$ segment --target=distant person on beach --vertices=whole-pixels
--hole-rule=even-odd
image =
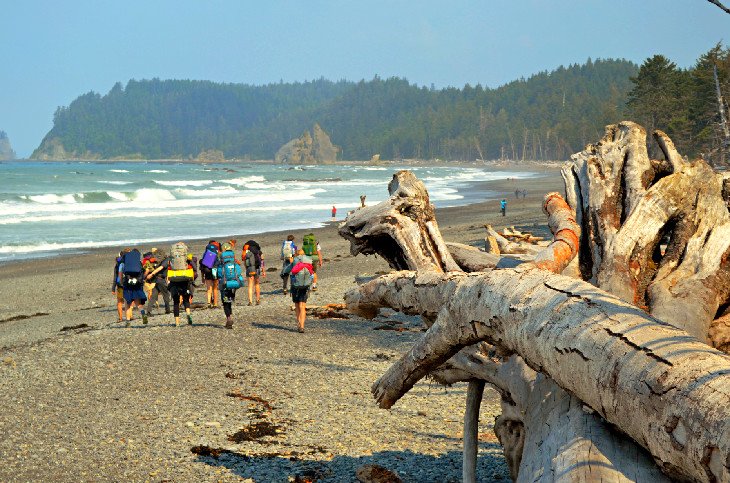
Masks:
[[[191,288],[195,276],[195,272],[192,258],[192,254],[188,253],[188,246],[183,242],[179,242],[171,246],[171,252],[168,265],[168,274],[169,288],[173,301],[173,312],[176,326],[180,326],[180,308],[181,302],[184,307],[189,325],[193,324],[190,305],[192,292]]]
[[[336,206],[333,205],[332,207],[331,214],[332,221],[335,221],[336,219],[336,215],[337,211]]]
[[[323,258],[321,252],[321,247],[319,243],[316,239],[313,233],[303,236],[302,247],[305,255],[311,258],[311,264],[313,268],[313,282],[311,287],[312,291],[316,291],[318,284],[318,267],[321,267],[323,263]]]
[[[306,255],[302,248],[296,252],[297,255],[287,267],[283,270],[282,275],[290,277],[291,281],[291,291],[298,331],[303,334],[306,317],[306,304],[314,275],[314,271],[312,259]]]
[[[118,322],[121,323],[123,319],[124,303],[125,303],[123,291],[123,286],[120,268],[124,254],[132,250],[128,248],[121,251],[116,259],[114,271],[112,290],[113,295],[116,296],[116,303],[118,315]]]
[[[366,206],[365,202],[366,198],[366,195],[362,194],[364,195],[360,195],[361,208]]]
[[[264,267],[263,256],[259,244],[253,240],[250,240],[244,245],[242,257],[248,281],[248,306],[253,305],[253,298],[255,290],[255,304],[260,306],[260,280]]]
[[[519,199],[519,197],[521,193],[522,192],[518,189],[516,189],[515,192],[515,198],[518,199]]]
[[[523,189],[522,192],[523,199],[526,198],[526,197],[528,193],[526,189]]]
[[[500,207],[503,218],[506,214],[507,203],[506,199],[502,199],[500,202]]]
[[[208,307],[213,308],[217,307],[218,293],[218,283],[216,269],[218,265],[221,248],[220,243],[214,240],[210,240],[207,245],[199,263],[199,268],[202,279],[206,287],[206,296]]]
[[[221,297],[221,300],[226,318],[226,329],[233,329],[232,309],[237,289],[242,288],[244,284],[243,273],[240,262],[235,259],[235,254],[234,247],[229,243],[224,243],[221,248],[221,252],[218,258],[218,264],[216,268]]]
[[[148,315],[152,316],[152,307],[157,306],[158,295],[162,294],[165,308],[165,314],[171,313],[170,302],[171,304],[171,296],[168,288],[167,279],[167,273],[169,260],[163,250],[158,250],[156,254],[156,265],[152,271],[146,276],[146,280],[151,280],[154,284],[149,300],[148,309]]]
[[[286,239],[282,243],[281,251],[282,269],[282,275],[284,270],[292,261],[297,251],[297,247],[294,243],[294,234],[289,234]],[[288,294],[287,287],[289,280],[289,276],[282,276],[282,281],[283,285],[282,290],[284,294]]]
[[[147,298],[144,289],[144,276],[146,275],[142,267],[142,257],[138,249],[133,249],[125,253],[120,264],[119,274],[123,287],[123,296],[127,305],[126,316],[126,326],[129,327],[133,316],[133,311],[135,307],[139,308],[143,323],[147,325],[148,319],[144,307]]]

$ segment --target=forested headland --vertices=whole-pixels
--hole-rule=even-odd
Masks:
[[[682,70],[660,55],[647,60],[641,67],[626,60],[597,60],[538,73],[493,89],[479,85],[440,89],[414,84],[403,78],[376,78],[357,82],[320,79],[306,82],[278,83],[259,86],[187,80],[130,80],[125,86],[118,82],[105,96],[90,91],[55,112],[53,127],[31,157],[42,159],[102,159],[119,158],[164,159],[189,159],[211,150],[221,151],[226,158],[271,159],[280,147],[318,123],[340,149],[339,159],[364,160],[378,153],[384,160],[405,158],[463,160],[486,159],[533,160],[560,160],[581,149],[586,143],[601,136],[604,126],[625,118],[668,131],[683,152],[693,156],[712,146],[717,122],[717,101],[705,95],[708,65],[717,62],[724,88],[730,78],[729,53],[719,46],[701,57],[692,69]]]

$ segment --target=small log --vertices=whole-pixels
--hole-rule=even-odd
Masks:
[[[499,255],[501,254],[500,249],[495,237],[491,236],[487,236],[485,239],[485,251],[490,254]]]

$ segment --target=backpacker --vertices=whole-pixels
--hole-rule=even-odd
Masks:
[[[122,259],[123,269],[123,279],[122,283],[124,288],[135,289],[141,287],[143,283],[141,254],[137,249],[133,249],[132,251],[125,253]]]
[[[218,253],[218,247],[211,243],[206,246],[205,251],[201,259],[200,265],[212,270],[215,265],[217,261]]]
[[[302,248],[307,256],[313,257],[317,257],[316,239],[312,233],[308,234],[303,237]]]
[[[221,264],[218,269],[218,275],[220,280],[219,284],[222,289],[237,289],[243,287],[244,283],[241,267],[235,261],[235,253],[231,250],[226,250],[221,255]]]
[[[289,240],[285,240],[282,244],[281,251],[281,260],[287,260],[291,259],[294,255],[294,247],[293,242]]]
[[[249,246],[249,251],[253,254],[254,260],[254,266],[250,267],[250,263],[248,268],[255,268],[257,270],[261,269],[262,265],[261,254],[261,249],[259,244],[253,240],[250,240],[245,244]]]
[[[183,242],[179,242],[171,246],[170,267],[168,271],[168,278],[171,282],[175,282],[193,280],[194,276],[194,271],[189,265],[187,260],[188,248]]]

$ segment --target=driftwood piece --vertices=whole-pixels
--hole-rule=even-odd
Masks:
[[[445,245],[441,237],[435,217],[434,207],[430,203],[428,194],[424,185],[409,171],[404,170],[396,173],[388,186],[390,198],[386,201],[373,206],[361,208],[349,215],[339,229],[339,234],[351,242],[351,253],[373,254],[377,252],[394,268],[398,269],[447,271],[459,269]],[[410,254],[407,258],[402,257],[404,253]]]
[[[730,358],[698,341],[683,331],[649,316],[642,311],[589,284],[524,265],[516,268],[476,274],[452,273],[447,274],[402,272],[383,276],[347,294],[348,307],[357,312],[373,307],[387,306],[412,311],[414,306],[424,313],[437,316],[436,322],[413,348],[374,384],[373,392],[382,407],[390,407],[421,378],[466,346],[485,340],[517,353],[533,368],[546,374],[648,450],[669,476],[703,481],[730,481],[730,420],[726,411],[730,401]]]
[[[730,218],[724,190],[725,176],[716,173],[702,160],[687,162],[677,152],[671,140],[660,130],[653,134],[666,159],[658,161],[649,159],[646,147],[646,131],[640,126],[630,121],[607,127],[604,138],[572,157],[572,161],[563,168],[568,203],[576,212],[576,219],[582,230],[579,261],[582,278],[709,343],[714,343],[708,336],[710,325],[730,303]],[[725,340],[730,334],[714,331],[715,336]],[[661,245],[666,241],[666,252],[662,254]]]
[[[508,239],[502,234],[498,233],[490,224],[484,224],[485,228],[487,231],[487,237],[494,238],[501,253],[508,254],[529,254],[533,255],[540,251],[540,247],[537,246],[523,240],[524,237],[518,237],[517,241],[512,241]]]
[[[562,479],[583,480],[593,478],[620,481],[630,481],[646,474],[656,474],[657,469],[645,451],[623,435],[613,433],[598,414],[584,414],[584,424],[564,424],[572,418],[567,411],[560,419],[566,429],[548,434],[540,430],[543,420],[558,416],[547,413],[541,414],[541,404],[531,410],[527,409],[528,396],[537,401],[548,399],[567,402],[550,406],[551,411],[568,410],[577,406],[569,404],[570,395],[555,385],[535,385],[536,372],[525,365],[520,357],[500,354],[498,348],[482,343],[464,348],[432,374],[437,381],[447,383],[477,379],[489,382],[503,394],[503,414],[496,423],[495,431],[503,445],[512,475],[523,474],[527,481],[553,481],[553,475],[560,474]],[[446,243],[449,250],[462,269],[469,271],[489,270],[495,263],[494,257],[485,263],[486,254],[466,245]],[[522,458],[525,435],[538,430],[544,438],[541,452],[533,452]],[[387,259],[409,258],[408,252],[397,255],[387,254],[385,250],[400,249],[397,243],[380,243],[381,238],[367,248]],[[465,456],[464,475],[474,474],[469,455],[476,451],[474,444],[476,435],[465,434]],[[479,398],[473,397],[470,390],[467,414],[477,414]],[[396,224],[389,223],[377,231],[380,238],[395,228]],[[357,246],[352,246],[353,252],[369,246],[369,239],[364,235]],[[559,458],[568,445],[564,442],[571,442],[570,458]],[[523,423],[525,414],[531,415],[530,426],[525,427]],[[514,261],[503,257],[499,263],[511,262],[514,267]],[[434,318],[428,314],[423,314],[426,322]],[[559,466],[558,462],[573,465],[568,468]],[[480,263],[469,263],[465,260],[478,259]],[[533,392],[534,388],[547,393]],[[663,481],[658,477],[652,481]]]

